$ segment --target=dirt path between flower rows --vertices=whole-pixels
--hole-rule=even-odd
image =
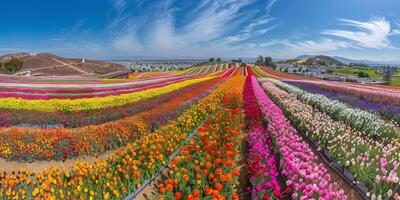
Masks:
[[[299,134],[303,139],[310,147],[314,154],[318,156],[318,162],[324,164],[324,165],[331,177],[331,180],[336,182],[338,184],[339,188],[343,189],[347,197],[347,199],[354,200],[363,200],[362,196],[346,181],[344,179],[337,171],[332,168],[330,163],[322,157],[322,156],[309,141],[308,138],[301,134]]]
[[[150,200],[155,199],[155,197],[159,194],[158,187],[159,184],[164,182],[168,178],[167,176],[169,172],[169,170],[167,167],[166,169],[162,171],[160,175],[155,178],[155,179],[151,181],[151,183],[142,190],[134,199],[137,200]]]
[[[238,189],[238,193],[240,197],[241,200],[250,200],[251,196],[249,192],[246,191],[247,186],[249,185],[247,177],[247,170],[245,166],[245,162],[248,154],[247,145],[245,139],[243,139],[241,145],[241,154],[239,157],[239,164],[241,170],[240,171],[240,175]],[[159,184],[164,182],[168,177],[167,176],[169,172],[169,168],[165,168],[161,173],[161,174],[151,181],[151,183],[142,190],[134,199],[137,200],[149,200],[153,199],[159,194],[158,187]]]
[[[23,168],[29,171],[36,172],[40,172],[51,167],[59,167],[60,169],[64,166],[67,169],[72,169],[73,165],[77,162],[85,162],[90,164],[94,164],[96,160],[105,160],[109,157],[111,156],[119,150],[124,153],[124,146],[119,149],[106,151],[106,152],[98,156],[82,156],[77,158],[71,159],[67,159],[65,162],[61,161],[36,161],[31,163],[25,162],[12,161],[8,161],[2,158],[0,158],[0,171],[4,171],[8,174],[9,174],[13,171],[17,171]]]

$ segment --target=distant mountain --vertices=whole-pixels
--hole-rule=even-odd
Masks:
[[[0,64],[8,61],[14,58],[19,59],[22,63],[22,67],[20,72],[31,71],[31,74],[38,75],[55,75],[59,76],[68,75],[99,75],[119,71],[129,70],[123,66],[118,64],[101,61],[93,60],[88,60],[80,58],[66,58],[47,53],[32,54],[28,53],[17,53],[15,54],[9,54],[0,56]]]
[[[334,58],[347,65],[351,63],[353,63],[358,62],[358,61],[351,59],[343,57],[338,56],[334,56]]]
[[[334,58],[345,64],[355,63],[371,65],[398,65],[400,64],[400,60],[384,61],[377,61],[364,59],[362,60],[351,59],[343,57],[338,56],[334,56]]]
[[[297,60],[301,60],[309,58],[313,58],[319,55],[302,55],[295,58]]]

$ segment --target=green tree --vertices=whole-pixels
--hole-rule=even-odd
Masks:
[[[264,65],[270,67],[275,68],[276,66],[274,62],[273,62],[271,57],[267,56],[269,57],[264,57]]]
[[[20,71],[22,67],[22,61],[16,58],[13,58],[7,62],[3,63],[1,69],[0,67],[1,71],[2,71],[10,73],[14,73]]]
[[[358,72],[358,77],[361,78],[369,78],[369,74],[365,72],[361,71]]]
[[[262,55],[259,55],[257,58],[256,63],[254,64],[259,65],[263,65],[264,59]]]

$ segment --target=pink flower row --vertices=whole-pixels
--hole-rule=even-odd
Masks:
[[[252,84],[249,76],[246,81],[243,94],[244,98],[244,105],[248,135],[247,139],[249,155],[247,161],[248,174],[249,176],[249,181],[252,187],[251,191],[252,195],[252,199],[269,199],[273,197],[278,198],[282,198],[283,196],[278,179],[279,174],[278,171],[274,152],[272,151],[273,145],[271,140],[263,127],[262,120],[262,116],[255,97]]]
[[[292,187],[294,192],[292,196],[295,199],[309,199],[317,197],[320,199],[347,199],[343,189],[340,188],[336,182],[332,181],[330,175],[324,165],[319,161],[317,156],[313,152],[311,148],[303,139],[291,125],[289,121],[285,117],[281,110],[265,93],[254,76],[251,76],[253,88],[259,104],[261,111],[268,123],[267,131],[272,134],[279,148],[279,151],[282,156],[282,158],[279,165],[283,167],[282,174],[287,177],[287,186]]]
[[[49,99],[77,99],[82,98],[103,97],[107,96],[125,94],[153,88],[161,87],[182,81],[203,77],[208,75],[191,75],[187,76],[172,76],[153,80],[147,79],[143,81],[141,80],[137,80],[133,82],[120,83],[114,84],[109,84],[109,87],[105,87],[108,85],[104,85],[100,88],[84,88],[87,87],[73,89],[55,88],[48,89],[12,87],[0,87],[0,98],[5,98],[9,97],[20,98],[31,100],[38,99],[44,100]],[[232,75],[235,70],[234,68],[230,68],[217,76],[226,77]]]
[[[278,103],[288,116],[296,125],[296,127],[304,131],[307,136],[313,139],[322,147],[327,149],[331,158],[337,161],[340,165],[349,169],[353,175],[357,183],[365,183],[370,190],[371,195],[381,196],[386,196],[389,190],[395,188],[399,181],[400,164],[399,161],[400,156],[398,152],[400,149],[399,140],[394,138],[390,139],[377,140],[370,137],[364,133],[356,130],[342,122],[335,120],[325,113],[313,108],[312,106],[297,99],[297,95],[287,92],[279,88],[270,81],[264,81],[261,85],[273,99]]]
[[[128,93],[135,92],[147,89],[155,88],[164,86],[186,80],[189,78],[175,78],[164,81],[155,82],[144,84],[137,84],[129,86],[120,87],[114,88],[115,87],[105,88],[97,88],[75,89],[50,89],[46,90],[44,89],[22,88],[0,88],[0,98],[5,98],[10,97],[28,99],[30,100],[35,99],[55,99],[53,98],[62,99],[77,99],[82,98],[103,97],[113,95],[118,95]],[[197,77],[190,77],[189,79],[195,78]]]

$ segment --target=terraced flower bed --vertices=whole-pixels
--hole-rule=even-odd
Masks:
[[[298,100],[296,94],[290,94],[278,88],[272,83],[267,81],[262,84],[267,93],[283,108],[292,121],[296,124],[298,129],[304,131],[305,134],[315,140],[323,148],[327,149],[330,157],[339,163],[343,167],[349,168],[355,178],[356,183],[364,183],[373,194],[381,195],[386,195],[389,190],[393,191],[397,187],[398,181],[393,181],[399,174],[398,166],[400,157],[399,156],[400,147],[398,139],[375,140],[370,135],[360,132],[349,126],[333,119],[330,116],[315,109],[313,107]]]
[[[399,199],[400,151],[400,140],[397,126],[388,120],[398,117],[396,112],[386,115],[348,101],[334,97],[335,92],[347,98],[387,106],[397,105],[396,88],[348,83],[336,83],[283,74],[266,67],[240,67],[234,63],[205,66],[196,66],[181,71],[133,73],[129,80],[84,79],[77,81],[73,78],[52,77],[48,80],[41,78],[0,79],[0,94],[11,94],[18,98],[0,95],[0,199],[227,199],[375,199]],[[361,94],[381,88],[380,93],[370,93],[376,97],[363,98]],[[337,89],[348,86],[349,90]]]

